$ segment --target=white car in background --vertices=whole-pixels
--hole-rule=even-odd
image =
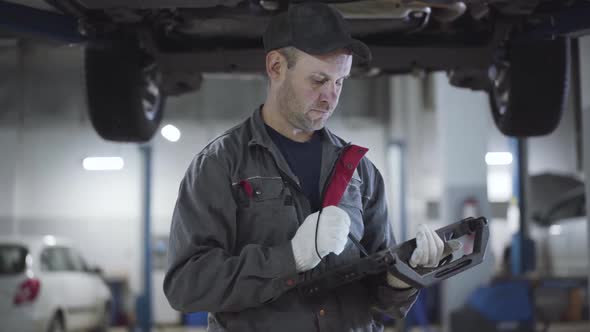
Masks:
[[[0,235],[0,332],[56,332],[76,330],[107,331],[110,321],[110,311],[111,295],[108,287],[96,269],[90,269],[69,240],[52,236],[23,237],[19,236],[8,237]]]

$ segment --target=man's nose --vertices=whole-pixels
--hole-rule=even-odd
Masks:
[[[320,96],[320,100],[322,103],[326,103],[329,105],[333,105],[338,98],[338,97],[340,90],[339,86],[335,83],[326,82],[322,88]]]

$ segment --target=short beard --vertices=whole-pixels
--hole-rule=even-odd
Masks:
[[[300,103],[295,94],[291,83],[291,79],[288,72],[287,76],[283,84],[279,89],[278,94],[279,111],[283,114],[288,122],[292,126],[305,132],[313,132],[322,129],[324,126],[324,121],[319,120],[315,123],[305,115],[305,111],[307,111],[306,107]]]

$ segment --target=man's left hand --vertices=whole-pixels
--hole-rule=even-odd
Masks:
[[[416,237],[416,248],[413,252],[409,262],[411,267],[415,268],[419,266],[428,267],[437,267],[442,257],[444,248],[444,243],[437,233],[429,228],[425,224],[419,225]],[[390,286],[396,288],[408,288],[412,287],[389,273],[387,273],[387,281]]]

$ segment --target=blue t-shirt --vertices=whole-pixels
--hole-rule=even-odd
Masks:
[[[279,149],[289,165],[294,174],[298,177],[303,191],[310,202],[312,213],[318,211],[321,205],[319,183],[321,164],[322,150],[320,134],[316,131],[310,140],[302,143],[294,141],[282,135],[271,127],[266,125],[267,131],[272,140]]]

